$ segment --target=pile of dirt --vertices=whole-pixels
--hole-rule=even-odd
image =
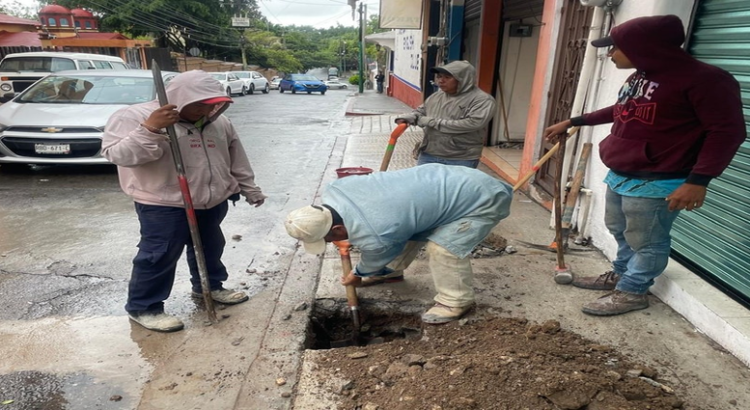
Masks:
[[[344,379],[344,383],[334,389],[341,410],[464,410],[475,409],[540,410],[551,409],[612,410],[683,409],[683,401],[674,395],[672,388],[660,380],[655,370],[627,359],[609,347],[591,342],[574,333],[561,329],[558,321],[549,321],[542,324],[530,324],[524,319],[488,317],[467,319],[441,326],[425,326],[421,338],[414,340],[400,339],[389,343],[326,350],[317,362],[320,370]]]

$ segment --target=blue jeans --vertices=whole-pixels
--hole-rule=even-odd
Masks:
[[[135,208],[139,219],[141,239],[138,245],[139,250],[133,261],[133,268],[129,285],[128,299],[125,309],[129,312],[163,312],[163,303],[170,295],[174,282],[176,265],[184,249],[187,245],[187,261],[191,276],[192,291],[200,293],[202,288],[185,209],[174,207],[147,205],[135,203]],[[208,278],[211,290],[221,289],[223,281],[227,280],[228,276],[226,268],[220,260],[226,243],[220,224],[228,213],[228,201],[209,209],[195,210],[205,258]]]
[[[447,165],[452,165],[463,166],[471,168],[477,168],[479,164],[480,160],[479,159],[471,160],[453,160],[436,157],[428,154],[422,151],[419,156],[417,165],[422,165],[432,163],[437,163]]]
[[[680,211],[668,211],[668,202],[661,198],[646,198],[622,196],[608,188],[606,195],[605,222],[607,227],[616,240],[618,247],[616,258],[613,262],[614,272],[621,276],[617,285],[617,290],[638,294],[645,294],[658,276],[665,270],[669,257],[671,245],[670,230]]]

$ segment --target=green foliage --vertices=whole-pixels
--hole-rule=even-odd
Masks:
[[[350,76],[348,80],[350,84],[355,85],[359,85],[359,75],[357,74]]]
[[[36,12],[37,8],[33,6],[29,6],[27,2],[22,3],[16,0],[12,1],[6,1],[0,4],[0,13],[6,14],[17,17],[31,20],[38,21],[38,17]]]
[[[240,62],[244,53],[248,63],[276,69],[287,73],[334,66],[343,71],[359,69],[359,28],[336,25],[323,30],[308,26],[283,26],[272,24],[259,12],[258,0],[242,0],[244,15],[246,11],[251,21],[248,29],[231,28],[231,17],[238,11],[228,7],[222,7],[219,0],[41,0],[42,5],[56,3],[69,8],[84,7],[100,17],[100,30],[104,32],[119,32],[131,38],[152,37],[158,47],[167,47],[173,51],[183,53],[194,47],[202,51],[200,57]],[[367,34],[378,32],[378,15],[370,15],[365,30]],[[380,56],[374,44],[367,44],[365,52],[369,59],[375,59]]]

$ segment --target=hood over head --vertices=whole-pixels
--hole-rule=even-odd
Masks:
[[[209,119],[212,120],[223,112],[229,107],[228,103],[234,102],[227,95],[221,83],[209,74],[201,70],[192,70],[176,75],[165,87],[169,103],[177,105],[177,111],[181,111],[186,106],[195,102],[203,102],[209,104],[217,104],[215,110],[210,114]]]
[[[685,31],[681,20],[676,15],[662,15],[660,16],[649,16],[632,19],[612,28],[609,36],[611,40],[605,38],[592,42],[593,46],[601,47],[613,44],[624,53],[637,69],[646,72],[663,70],[677,65],[680,61],[690,57],[681,47],[685,39]]]
[[[457,94],[465,93],[475,87],[476,73],[476,69],[467,61],[461,60],[459,61],[454,61],[441,66],[432,68],[430,72],[435,74],[440,73],[448,74],[454,77],[459,81]]]

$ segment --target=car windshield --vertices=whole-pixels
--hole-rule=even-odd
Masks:
[[[53,72],[67,70],[75,70],[76,68],[75,64],[72,59],[52,57],[14,57],[4,59],[0,64],[0,71],[9,72],[7,71],[26,72]]]
[[[155,98],[154,85],[152,78],[119,77],[90,75],[84,76],[61,76],[53,75],[45,78],[36,83],[19,96],[15,101],[19,103],[79,104],[133,104],[151,101]]]
[[[292,80],[297,81],[319,81],[319,79],[311,75],[292,75]]]
[[[225,81],[226,79],[226,74],[219,73],[218,73],[211,74],[212,77],[220,81]]]
[[[242,72],[234,72],[235,75],[240,78],[250,78],[250,73]]]

